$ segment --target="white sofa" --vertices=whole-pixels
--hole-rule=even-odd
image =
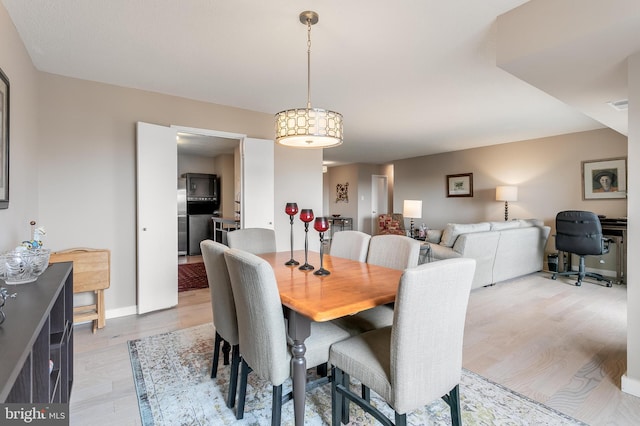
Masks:
[[[484,222],[473,224],[448,224],[442,232],[436,231],[429,231],[428,236],[430,251],[429,256],[431,261],[462,257],[475,259],[477,263],[472,288],[493,284],[501,281],[539,271],[543,269],[545,247],[550,231],[550,227],[544,225],[542,221],[535,219],[527,219],[502,222]]]

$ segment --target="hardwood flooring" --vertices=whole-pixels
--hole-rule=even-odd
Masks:
[[[540,273],[472,291],[468,309],[463,361],[464,367],[518,392],[592,425],[640,425],[640,399],[620,392],[620,377],[626,370],[626,287],[617,285],[608,288],[586,282],[580,287],[574,287],[572,279],[560,277],[557,281],[549,280],[548,274]],[[107,320],[107,326],[93,335],[89,324],[75,327],[75,375],[70,407],[70,425],[140,425],[140,419],[126,341],[133,339],[188,327],[212,321],[212,315],[208,288],[179,293],[179,307],[154,313]]]

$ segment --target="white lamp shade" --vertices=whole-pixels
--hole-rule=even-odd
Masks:
[[[517,201],[518,197],[518,188],[515,186],[497,186],[496,189],[496,201]]]
[[[422,200],[404,200],[403,211],[403,216],[410,218],[422,218]]]

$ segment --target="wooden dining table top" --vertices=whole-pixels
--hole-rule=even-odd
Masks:
[[[316,268],[310,271],[298,270],[299,266],[286,266],[285,264],[291,257],[291,251],[286,252],[266,253],[257,255],[269,262],[273,268],[277,282],[281,299],[283,305],[315,321],[327,321],[355,313],[394,301],[402,271],[329,255],[323,255],[323,267],[330,271],[330,275],[324,276],[313,275],[313,272],[320,268],[320,256],[318,252],[308,252],[308,262]],[[293,257],[302,264],[304,263],[304,250],[293,251]]]

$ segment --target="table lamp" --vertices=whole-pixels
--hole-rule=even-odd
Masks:
[[[422,200],[404,200],[403,211],[403,216],[410,218],[410,235],[412,239],[414,235],[414,218],[422,218]]]
[[[497,186],[496,189],[496,201],[505,201],[505,221],[509,220],[508,219],[508,201],[517,201],[518,195],[518,188],[515,186]]]

